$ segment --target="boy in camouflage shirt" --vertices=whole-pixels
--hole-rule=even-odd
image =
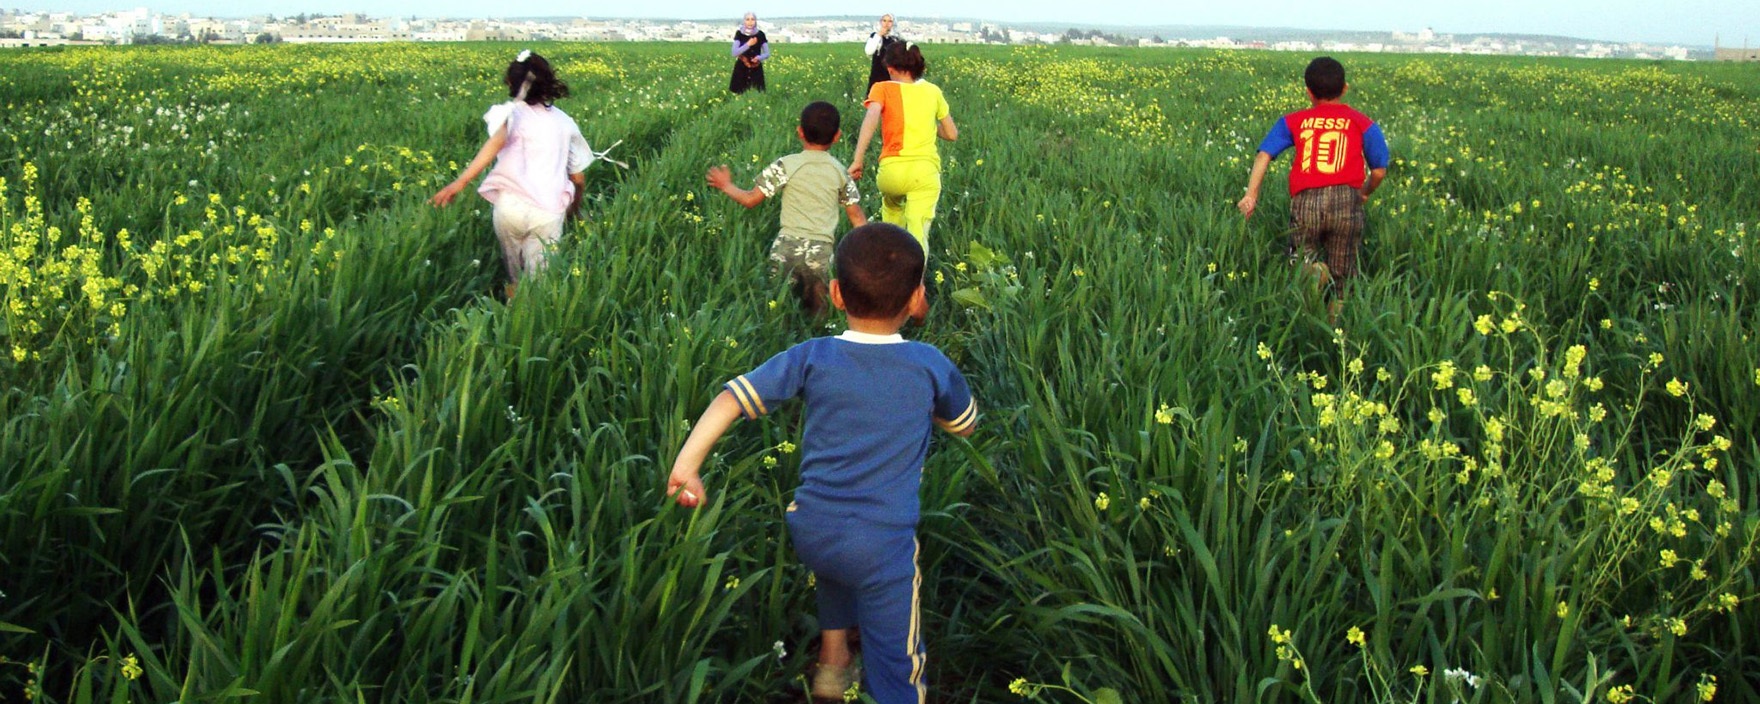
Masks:
[[[710,168],[706,176],[707,184],[748,208],[756,207],[766,199],[781,194],[780,230],[769,252],[773,272],[787,271],[803,310],[816,319],[828,312],[827,290],[836,229],[839,222],[838,209],[841,205],[854,227],[868,222],[860,206],[860,193],[842,163],[828,153],[831,146],[841,138],[841,117],[836,107],[823,101],[811,103],[803,109],[797,131],[804,150],[776,160],[760,173],[753,189],[742,189],[733,184],[729,170],[723,165]]]

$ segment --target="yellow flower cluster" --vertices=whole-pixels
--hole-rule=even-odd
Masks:
[[[99,334],[116,336],[128,308],[127,299],[138,291],[137,284],[126,282],[110,268],[106,254],[112,240],[95,223],[92,201],[80,197],[75,208],[79,218],[76,233],[69,239],[61,228],[48,223],[43,205],[36,194],[38,173],[35,163],[25,163],[21,176],[23,193],[21,207],[15,211],[4,180],[0,180],[0,274],[0,312],[14,364],[41,358],[43,348],[58,335],[72,334],[90,345]],[[114,237],[116,247],[133,246],[128,230],[121,230]]]
[[[973,78],[988,91],[1012,96],[1023,105],[1042,109],[1061,118],[1091,126],[1101,135],[1135,143],[1164,144],[1177,134],[1159,103],[1159,96],[1168,94],[1167,86],[1184,85],[1190,79],[1175,67],[1147,67],[1130,63],[1082,57],[1061,57],[1056,50],[1043,47],[1018,47],[1009,60],[958,58],[948,60],[950,70]],[[1132,86],[1132,93],[1121,93],[1118,86]]]
[[[1274,624],[1268,630],[1268,634],[1275,646],[1275,653],[1279,661],[1289,664],[1292,668],[1299,670],[1303,669],[1305,664],[1303,659],[1293,643],[1293,633]]]

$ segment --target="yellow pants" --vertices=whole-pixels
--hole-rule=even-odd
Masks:
[[[928,234],[941,191],[941,182],[938,161],[919,159],[894,159],[882,159],[877,177],[877,184],[882,195],[882,221],[903,227],[915,236],[928,255]]]

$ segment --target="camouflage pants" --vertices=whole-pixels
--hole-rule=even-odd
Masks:
[[[773,274],[786,274],[795,279],[820,282],[828,282],[830,278],[830,268],[833,243],[780,235],[774,241],[768,256]]]
[[[816,320],[828,312],[830,304],[826,296],[826,288],[830,279],[830,268],[833,243],[779,235],[774,242],[769,254],[772,275],[785,275],[789,279],[791,292],[806,313]]]

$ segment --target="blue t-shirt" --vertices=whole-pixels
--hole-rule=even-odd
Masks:
[[[795,510],[808,516],[856,516],[880,525],[915,527],[919,518],[921,472],[934,426],[959,433],[973,426],[978,412],[966,381],[951,361],[934,346],[901,338],[846,332],[840,337],[811,339],[778,354],[756,369],[725,384],[750,420],[766,414],[780,402],[799,396],[805,404],[800,488],[795,493]]]

